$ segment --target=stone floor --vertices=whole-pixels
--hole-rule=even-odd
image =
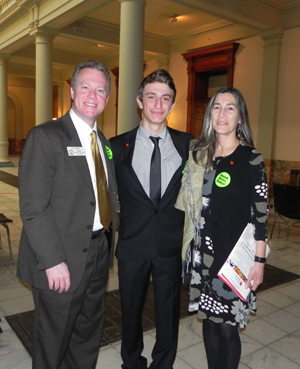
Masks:
[[[256,316],[251,318],[250,324],[241,332],[242,348],[242,356],[239,369],[300,369],[300,279],[292,282],[269,289],[258,294],[258,311]],[[3,243],[3,247],[0,251],[0,315],[3,332],[0,336],[0,369],[31,369],[31,357],[3,317],[27,311],[34,309],[30,290],[24,285],[20,283],[16,276],[16,263],[18,251],[18,246],[22,224],[19,216],[18,191],[12,182],[6,183],[0,180],[0,212],[14,221],[10,226],[14,260],[11,264],[9,260],[5,228],[0,229]],[[203,369],[207,368],[202,336],[202,324],[193,316],[184,317],[180,322],[179,343],[174,369]],[[268,259],[268,264],[300,275],[300,229],[292,227],[287,237],[285,228],[281,226],[281,231],[279,235],[277,225],[273,238],[270,242],[271,253]],[[121,363],[120,352],[120,340],[104,347],[100,350],[97,369],[120,368]],[[155,341],[155,330],[153,329],[144,333],[144,341],[145,345],[144,354],[150,361],[152,348]],[[117,272],[116,267],[110,273],[108,290],[112,291],[118,288]],[[16,176],[18,172],[18,158],[10,158],[16,166],[7,168],[0,168],[3,172]],[[7,176],[8,180],[13,180],[11,176]],[[272,221],[272,213],[269,220]]]

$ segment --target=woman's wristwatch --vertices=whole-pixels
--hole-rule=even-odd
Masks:
[[[254,261],[257,262],[262,263],[266,263],[267,259],[265,257],[261,257],[255,256]]]

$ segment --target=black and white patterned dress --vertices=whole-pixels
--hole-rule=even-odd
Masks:
[[[267,195],[267,185],[266,172],[262,156],[258,151],[247,146],[239,146],[231,155],[214,159],[214,170],[204,176],[201,218],[201,244],[193,252],[192,276],[190,288],[190,298],[189,311],[198,311],[198,317],[202,319],[209,319],[218,323],[224,322],[234,325],[238,324],[243,328],[247,323],[250,312],[256,311],[256,296],[252,291],[246,301],[242,301],[222,280],[217,277],[217,273],[227,258],[246,225],[250,220],[255,226],[255,240],[266,241],[267,233],[266,223],[267,219],[266,203]]]

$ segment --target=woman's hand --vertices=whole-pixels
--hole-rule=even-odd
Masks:
[[[262,285],[263,279],[264,269],[265,263],[256,262],[255,261],[253,266],[250,270],[247,281],[245,284],[245,288],[250,288],[251,290],[256,291],[256,290],[261,283]],[[265,258],[266,252],[266,242],[262,241],[256,241],[256,256],[263,258]]]
[[[251,290],[256,291],[256,290],[261,283],[263,282],[264,268],[265,264],[263,263],[255,262],[253,267],[250,270],[248,278],[245,284],[246,289],[247,288],[250,288]]]

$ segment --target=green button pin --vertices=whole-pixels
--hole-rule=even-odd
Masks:
[[[184,170],[186,165],[187,165],[188,161],[188,159],[185,163],[184,169],[182,170],[182,174],[184,174]]]
[[[109,159],[112,159],[113,158],[113,154],[111,150],[108,146],[105,145],[105,147],[106,153]]]
[[[225,172],[221,172],[216,178],[215,180],[215,184],[219,187],[224,188],[222,187],[226,187],[230,184],[231,180],[231,177],[229,173]]]

